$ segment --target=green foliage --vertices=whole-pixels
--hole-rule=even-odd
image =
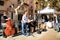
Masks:
[[[44,0],[38,0],[38,5],[39,3],[41,7],[42,6],[42,9],[46,7],[48,3],[50,3],[50,7],[58,11],[60,11],[60,0],[48,0],[47,2]],[[43,5],[41,5],[42,3]]]
[[[60,1],[58,0],[54,0],[53,2],[53,6],[52,7],[58,11],[60,11]]]

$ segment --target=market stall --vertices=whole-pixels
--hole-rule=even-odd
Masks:
[[[49,7],[44,8],[43,10],[39,10],[37,11],[38,17],[38,25],[39,27],[41,23],[44,22],[44,24],[50,28],[54,25],[51,24],[53,24],[53,20],[50,19],[53,19],[53,14],[56,14],[58,12],[56,10]],[[56,19],[57,21],[57,18]]]

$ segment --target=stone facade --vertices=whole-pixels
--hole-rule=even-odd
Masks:
[[[18,1],[17,3],[17,0],[11,0],[7,1],[3,0],[4,2],[4,6],[1,6],[0,4],[0,10],[7,10],[7,9],[11,4],[12,3],[15,5],[17,5]],[[12,2],[9,2],[10,1]]]

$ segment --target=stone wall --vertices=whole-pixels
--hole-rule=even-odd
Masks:
[[[6,1],[4,1],[4,6],[1,6],[0,4],[0,10],[7,10],[7,9],[11,4],[11,2],[16,6],[18,2],[16,1],[18,0],[9,0],[12,2]]]

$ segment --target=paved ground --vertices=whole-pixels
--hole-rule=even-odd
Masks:
[[[21,35],[14,37],[10,37],[12,36],[5,38],[4,39],[1,35],[0,38],[0,40],[60,40],[60,33],[59,33],[52,29],[47,30],[49,31],[43,32],[41,34],[37,34],[36,31],[33,35],[35,36],[30,35],[32,36],[27,36]]]

